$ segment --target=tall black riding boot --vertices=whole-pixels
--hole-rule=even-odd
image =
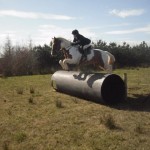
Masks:
[[[86,50],[83,50],[83,61],[86,61],[87,59],[87,57]]]

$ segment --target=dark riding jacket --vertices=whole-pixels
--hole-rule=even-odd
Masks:
[[[74,38],[73,43],[71,44],[76,45],[81,45],[82,47],[86,45],[91,43],[91,40],[87,38],[80,34],[77,34]]]

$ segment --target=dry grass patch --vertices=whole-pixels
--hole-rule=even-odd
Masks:
[[[60,99],[56,99],[55,104],[57,108],[63,108],[64,106],[61,100]]]
[[[32,86],[30,86],[30,93],[33,94],[35,93],[35,88]]]
[[[17,94],[21,94],[22,95],[24,91],[24,88],[22,87],[18,87],[16,90]]]
[[[113,116],[109,114],[106,114],[100,117],[100,123],[106,125],[104,126],[111,130],[118,129],[120,128],[118,127],[115,120]]]

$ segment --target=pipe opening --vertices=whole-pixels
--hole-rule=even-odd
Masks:
[[[113,74],[111,75],[110,75],[107,77],[106,78],[103,83],[101,89],[101,94],[103,99],[106,103],[113,104],[117,103],[123,100],[124,100],[125,96],[125,85],[123,81],[120,76]]]

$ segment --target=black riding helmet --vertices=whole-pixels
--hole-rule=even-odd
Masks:
[[[72,31],[72,34],[75,35],[79,34],[78,29],[77,31],[76,29]]]

